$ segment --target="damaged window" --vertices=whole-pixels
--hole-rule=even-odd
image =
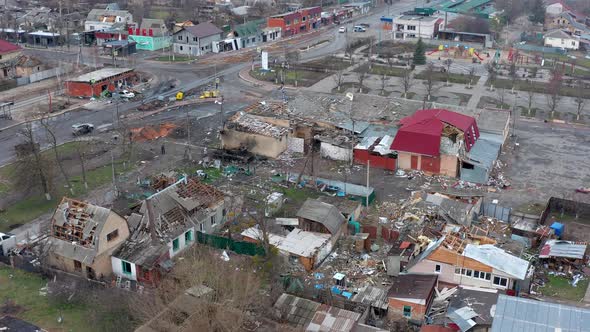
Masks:
[[[174,239],[172,245],[173,243],[173,251],[175,252],[179,250],[179,238],[175,238],[177,239]]]
[[[193,234],[192,230],[190,230],[185,233],[185,242],[192,242],[193,240]]]
[[[131,263],[125,261],[121,261],[122,265],[122,272],[125,274],[130,275],[132,274]]]
[[[411,315],[412,307],[410,306],[404,306],[403,311],[403,316],[406,317],[411,317]]]
[[[118,236],[118,229],[115,230],[111,232],[112,233],[107,234],[107,242],[109,242],[117,238]]]
[[[74,260],[74,267],[75,271],[79,271],[79,273],[82,269],[82,263],[80,261]]]
[[[435,273],[441,273],[441,266],[440,264],[436,264],[435,267]]]
[[[474,165],[466,162],[463,162],[462,164],[462,168],[465,169],[474,169]]]

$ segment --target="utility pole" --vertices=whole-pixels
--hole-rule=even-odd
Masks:
[[[187,139],[185,151],[185,156],[189,161],[192,160],[191,143],[191,136],[190,134],[191,130],[191,126],[189,113],[189,109],[187,106],[186,111],[187,135]]]
[[[114,155],[112,149],[110,153],[111,155],[111,159],[112,177],[112,183],[114,196],[116,197],[118,196],[116,182],[116,178],[114,160]]]
[[[367,170],[366,187],[366,206],[368,209],[369,203],[369,197],[368,193],[369,191],[369,187],[370,169],[370,160],[367,160]]]

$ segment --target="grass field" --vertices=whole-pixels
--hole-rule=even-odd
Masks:
[[[46,200],[43,194],[33,194],[5,208],[0,214],[0,231],[7,231],[15,227],[28,222],[44,214],[52,211],[64,195],[71,195],[69,189],[62,186],[56,186],[53,190],[51,200]],[[86,176],[88,184],[88,190],[83,187],[82,175],[72,176],[70,178],[75,196],[83,195],[89,191],[102,186],[112,181],[112,169],[110,164],[86,171]],[[13,190],[13,180],[16,173],[20,171],[14,163],[0,168],[0,194],[6,194]],[[63,157],[74,153],[75,149],[75,143],[67,143],[58,147],[58,154]],[[128,169],[124,169],[123,161],[115,161],[115,168],[117,175],[121,175],[130,171],[129,164],[125,165]],[[42,154],[53,160],[53,150],[45,150]]]
[[[450,83],[463,84],[467,85],[469,82],[469,76],[461,74],[451,73],[448,78]],[[433,75],[433,80],[437,81],[446,82],[447,80],[447,73],[435,72]],[[422,72],[414,76],[415,78],[425,80],[427,76]],[[480,77],[478,76],[474,76],[472,84],[473,85],[477,83]]]
[[[522,91],[533,91],[540,94],[545,94],[547,90],[547,84],[540,82],[532,82],[532,84],[522,80],[517,80],[515,83],[515,89]],[[512,89],[512,81],[508,79],[496,79],[494,84],[494,88]],[[572,88],[565,86],[563,86],[560,91],[560,95],[565,96],[572,97],[576,97],[578,92],[576,88]],[[590,89],[584,89],[582,98],[590,98]],[[485,85],[490,86],[491,84],[489,78]]]
[[[584,280],[579,281],[576,288],[569,284],[570,279],[556,276],[548,275],[549,282],[545,284],[545,286],[539,289],[543,295],[565,299],[573,301],[580,301],[584,296],[589,283],[588,277]]]
[[[0,308],[4,307],[5,310],[12,310],[11,315],[30,322],[50,331],[97,331],[94,326],[88,324],[87,317],[89,313],[85,306],[78,304],[75,305],[53,301],[39,291],[47,285],[47,281],[41,277],[37,275],[25,272],[21,270],[0,266],[0,298],[4,302],[0,303]],[[58,323],[57,319],[61,314],[63,318],[62,323]],[[6,305],[7,301],[11,302],[10,309]]]

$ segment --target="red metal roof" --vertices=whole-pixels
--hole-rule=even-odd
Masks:
[[[409,247],[411,243],[408,241],[403,241],[400,245],[400,247],[398,248],[405,249]]]
[[[17,45],[11,43],[5,40],[0,39],[0,54],[12,53],[13,52],[21,50],[21,47]]]
[[[403,118],[400,122],[401,128],[398,132],[391,146],[392,150],[400,151],[432,156],[440,156],[440,142],[442,130],[445,124],[453,126],[459,129],[465,133],[464,137],[466,150],[469,151],[479,136],[479,132],[474,118],[469,116],[443,109],[430,109],[426,110],[418,110],[413,115]]]

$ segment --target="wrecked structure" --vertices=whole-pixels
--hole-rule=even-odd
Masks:
[[[129,230],[126,220],[111,210],[85,202],[64,197],[55,211],[51,219],[51,226],[48,247],[48,266],[90,279],[106,279],[113,273],[111,266],[111,255],[129,238]]]
[[[288,122],[283,126],[272,123],[267,120],[260,117],[242,112],[238,112],[227,121],[221,134],[222,149],[234,150],[237,149],[247,151],[251,153],[271,158],[276,158],[287,149],[287,142],[290,131]]]
[[[139,211],[131,214],[128,219],[131,234],[128,240],[112,257],[112,268],[114,273],[121,278],[138,282],[156,284],[160,278],[162,270],[170,270],[173,265],[172,258],[196,242],[196,232],[210,233],[217,229],[222,224],[226,213],[225,208],[225,197],[223,193],[215,188],[191,178],[184,177],[173,184],[147,198],[140,207]]]
[[[307,199],[298,211],[297,216],[299,219],[299,227],[306,231],[330,234],[332,244],[336,244],[339,238],[347,234],[347,224],[345,219],[341,212],[333,205],[314,199]]]
[[[435,296],[435,290],[438,286],[438,276],[434,274],[427,275],[423,274],[401,274],[393,279],[392,285],[387,294],[389,307],[388,314],[391,318],[396,318],[396,314],[417,321],[422,321],[425,315],[429,310]]]

